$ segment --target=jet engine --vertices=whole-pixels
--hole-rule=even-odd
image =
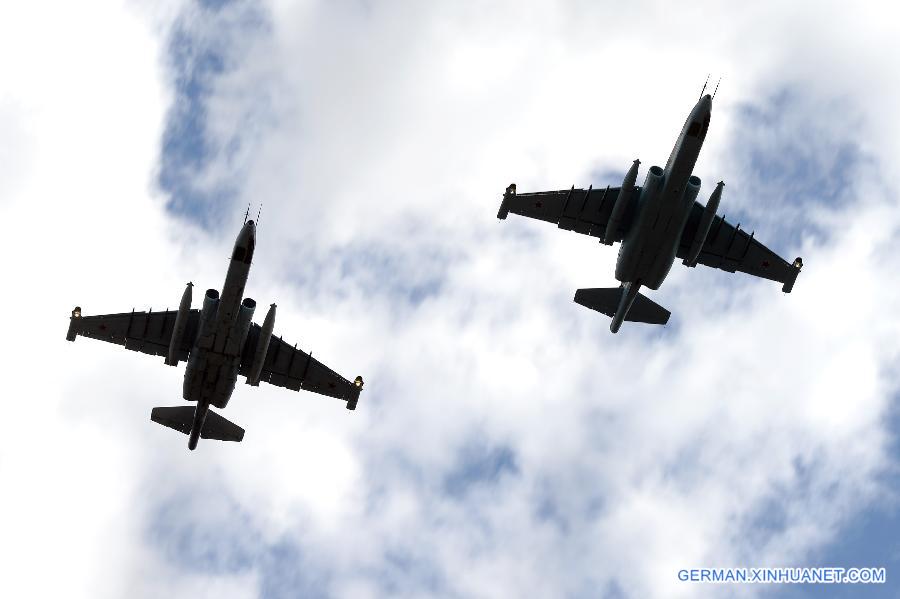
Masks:
[[[641,189],[638,206],[629,230],[629,235],[634,235],[638,230],[650,225],[644,221],[648,221],[648,211],[643,208],[653,202],[655,197],[661,193],[665,182],[665,172],[660,166],[654,165],[648,171]],[[628,279],[636,266],[641,254],[630,250],[628,246],[627,237],[619,248],[615,274],[617,280],[624,281]]]
[[[276,312],[276,304],[273,303],[268,310],[259,334],[249,372],[247,376],[247,384],[254,386],[258,386],[260,381],[261,373],[265,360],[273,331]]]
[[[664,175],[665,172],[662,167],[654,165],[649,169],[642,188],[642,196],[644,193],[651,194],[655,194],[662,190],[665,178]]]
[[[682,206],[692,206],[697,197],[701,187],[701,180],[698,176],[691,175],[688,180],[682,198]],[[690,215],[690,209],[685,212]]]
[[[720,201],[724,182],[720,181],[717,185],[705,207],[689,250],[688,255],[683,262],[687,266],[692,267],[696,265],[699,254],[705,242],[709,232]]]
[[[252,298],[246,297],[242,302],[235,325],[234,332],[234,338],[237,342],[237,346],[234,350],[234,355],[239,355],[246,339],[252,322],[252,318],[255,311],[256,303]]]
[[[605,232],[603,240],[603,244],[610,245],[613,243],[632,192],[637,175],[640,161],[636,159],[626,174],[613,207]]]
[[[176,316],[167,356],[164,363],[171,366],[177,366],[179,359],[177,354],[182,342],[189,316],[190,308],[192,300],[192,283],[189,281],[182,296]]]
[[[644,181],[641,191],[640,204],[645,205],[653,200],[661,192],[665,182],[665,171],[659,166],[655,165],[650,167]],[[635,217],[640,219],[640,213]]]
[[[205,294],[203,305],[201,311],[198,332],[198,336],[203,336],[209,333],[210,329],[213,325],[217,314],[219,303],[219,292],[215,289],[208,289]]]

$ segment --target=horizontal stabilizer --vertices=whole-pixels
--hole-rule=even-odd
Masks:
[[[611,317],[616,313],[623,291],[622,287],[614,288],[590,288],[577,290],[574,299],[576,303]],[[667,323],[671,313],[642,294],[638,293],[626,315],[624,320],[629,321],[663,325]]]
[[[165,426],[186,434],[190,434],[194,416],[195,408],[190,406],[182,406],[178,407],[156,407],[151,410],[151,420]],[[229,421],[211,410],[208,410],[201,433],[201,438],[225,441],[242,441],[245,430]]]
[[[245,430],[209,409],[201,434],[201,438],[225,441],[231,441],[240,442],[243,438]]]
[[[194,413],[194,407],[188,406],[183,406],[179,407],[156,407],[151,410],[151,418],[152,421],[186,434],[190,434]]]

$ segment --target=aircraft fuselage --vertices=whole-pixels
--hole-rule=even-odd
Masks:
[[[710,95],[703,95],[689,115],[668,159],[665,169],[652,166],[642,189],[634,224],[621,244],[616,267],[616,278],[623,283],[634,283],[657,290],[666,277],[674,261],[683,229],[691,212],[700,184],[700,179],[692,175],[709,123],[712,103]]]
[[[249,329],[255,305],[254,299],[243,297],[255,246],[255,224],[251,219],[243,227],[236,240],[220,296],[215,290],[207,291],[201,316],[199,332],[188,360],[184,378],[183,399],[197,403],[189,446],[195,448],[208,409],[211,405],[223,409],[229,401],[236,384],[242,353]]]

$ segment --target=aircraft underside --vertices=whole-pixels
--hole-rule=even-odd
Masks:
[[[188,283],[177,310],[137,312],[89,316],[83,316],[79,306],[72,311],[66,339],[70,341],[83,336],[121,345],[130,350],[165,357],[165,365],[176,366],[183,361],[187,361],[182,394],[185,400],[196,402],[196,406],[156,407],[151,412],[151,420],[189,436],[189,448],[194,450],[200,438],[227,441],[242,441],[244,430],[211,410],[211,406],[224,409],[229,402],[239,376],[245,376],[248,385],[257,386],[263,382],[293,390],[305,390],[346,401],[347,410],[355,410],[363,385],[362,376],[350,381],[301,350],[273,336],[276,305],[272,303],[261,326],[252,322],[256,301],[243,295],[255,246],[255,223],[251,220],[245,223],[236,239],[222,291],[207,289],[201,309],[191,309],[193,283]]]
[[[682,258],[685,265],[691,267],[702,264],[728,272],[742,271],[752,275],[781,282],[783,292],[790,293],[802,266],[800,257],[789,263],[749,235],[716,215],[724,184],[719,182],[705,206],[696,201],[702,181],[692,173],[710,123],[712,97],[703,93],[688,116],[664,168],[651,166],[641,187],[635,185],[640,160],[634,160],[619,187],[578,189],[574,188],[518,194],[515,183],[507,188],[497,216],[502,220],[512,213],[556,224],[559,228],[597,237],[606,245],[621,242],[615,273],[621,287],[578,289],[574,302],[612,317],[610,328],[614,334],[624,320],[665,325],[670,315],[669,311],[639,293],[640,288],[659,289],[677,258]]]

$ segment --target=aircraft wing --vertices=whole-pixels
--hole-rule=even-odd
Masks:
[[[738,271],[783,283],[782,292],[790,292],[802,266],[802,260],[798,257],[791,264],[755,239],[753,233],[749,234],[725,221],[723,217],[717,216],[712,221],[708,234],[697,259],[698,263],[729,272]],[[676,254],[678,258],[687,258],[705,207],[696,201],[687,222]]]
[[[347,409],[355,409],[363,383],[362,378],[358,376],[354,382],[346,379],[305,352],[273,336],[270,340],[264,361],[260,380],[278,386],[294,390],[306,390],[347,401]],[[249,333],[240,368],[240,374],[245,376],[249,375],[261,328],[258,324],[253,323]]]
[[[517,194],[514,183],[506,191],[497,217],[504,220],[509,212],[557,224],[559,228],[600,238],[604,237],[607,224],[620,191],[620,187],[610,187],[603,189],[570,189],[564,190]],[[614,237],[614,241],[621,241],[630,226],[640,196],[641,186],[634,186],[619,227]]]
[[[73,341],[77,335],[121,345],[127,349],[157,356],[167,356],[177,314],[177,310],[172,310],[157,312],[136,312],[102,315],[82,316],[79,308],[73,311],[67,336],[68,340]],[[189,312],[182,343],[177,353],[178,360],[186,360],[191,349],[190,340],[194,340],[199,322],[200,310],[194,309]]]

